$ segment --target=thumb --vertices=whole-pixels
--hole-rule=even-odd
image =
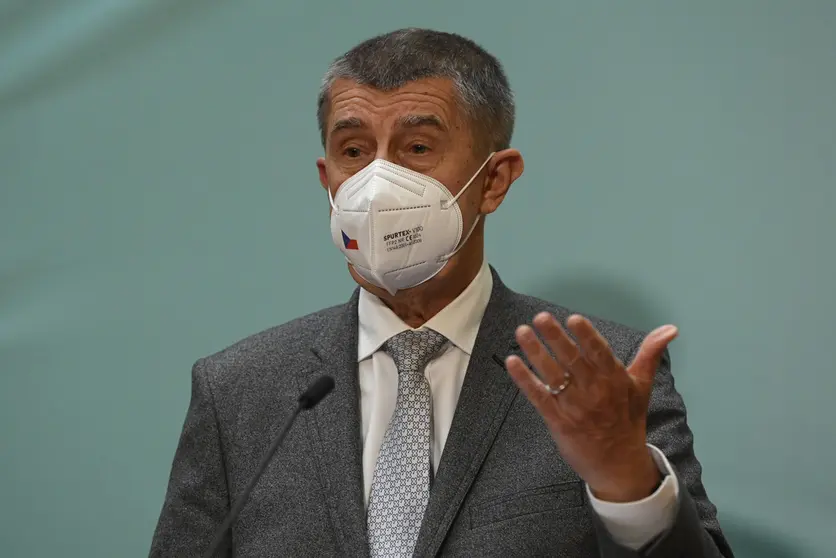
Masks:
[[[667,347],[678,335],[678,329],[672,325],[665,325],[654,330],[646,336],[627,371],[634,379],[643,384],[648,385],[652,385],[654,377],[664,351]]]

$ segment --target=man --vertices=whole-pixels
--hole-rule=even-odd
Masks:
[[[192,398],[151,552],[151,556],[200,556],[249,479],[299,392],[320,374],[334,376],[335,391],[310,413],[302,415],[250,497],[227,541],[226,556],[414,556],[732,557],[702,484],[683,403],[673,384],[666,347],[678,332],[669,325],[645,336],[620,325],[573,315],[561,307],[510,291],[484,260],[484,217],[496,210],[523,169],[522,155],[510,147],[514,118],[513,97],[500,63],[470,40],[451,34],[409,28],[370,39],[336,60],[327,72],[320,93],[318,117],[325,153],[316,163],[331,206],[331,233],[359,287],[348,302],[258,334],[194,365]]]

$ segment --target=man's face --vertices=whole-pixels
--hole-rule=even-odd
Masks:
[[[335,195],[342,183],[376,159],[383,159],[434,178],[444,184],[454,196],[463,188],[490,153],[474,146],[474,135],[468,120],[458,107],[453,83],[448,79],[430,78],[411,82],[396,90],[382,91],[346,79],[337,80],[331,87],[329,112],[327,118],[325,156],[317,161],[321,184]],[[468,230],[480,213],[490,213],[498,207],[509,185],[522,171],[522,160],[515,150],[507,150],[495,156],[458,201],[462,213],[464,230]],[[519,157],[516,171],[503,172],[505,185],[496,184],[497,161],[509,158]],[[467,258],[468,245],[448,263],[447,268],[455,268],[458,257]],[[372,289],[352,271],[352,275],[361,285],[378,294],[378,289]],[[441,276],[447,275],[452,269],[445,269]]]
[[[432,177],[444,184],[455,195],[483,162],[474,158],[473,139],[470,128],[457,107],[452,82],[437,78],[411,82],[396,90],[385,92],[347,80],[337,80],[331,88],[330,109],[326,125],[326,153],[319,172],[326,172],[325,184],[334,194],[341,183],[377,158],[381,158]],[[477,198],[480,188],[472,188]]]

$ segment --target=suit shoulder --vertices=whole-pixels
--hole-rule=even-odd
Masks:
[[[524,320],[529,323],[537,313],[545,311],[553,314],[563,325],[569,316],[576,313],[584,316],[590,320],[593,325],[608,341],[614,349],[628,350],[636,346],[644,337],[646,333],[641,330],[606,319],[591,315],[580,310],[568,308],[536,297],[514,293],[515,305],[525,315]]]
[[[331,307],[300,317],[251,335],[215,353],[200,359],[197,363],[204,367],[212,376],[233,374],[240,372],[273,367],[284,364],[308,355],[315,339],[325,325],[345,311],[345,304]]]

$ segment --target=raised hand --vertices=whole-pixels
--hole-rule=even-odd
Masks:
[[[509,374],[542,416],[562,456],[586,483],[597,498],[611,502],[631,502],[649,496],[660,481],[660,473],[646,444],[646,429],[648,406],[656,370],[666,347],[679,334],[675,326],[663,326],[648,334],[631,364],[625,367],[613,354],[607,342],[585,317],[578,315],[570,316],[566,324],[579,342],[573,342],[552,314],[541,313],[534,318],[533,323],[546,345],[540,340],[532,327],[524,325],[517,329],[516,338],[537,375],[517,356],[507,357],[506,364]]]

